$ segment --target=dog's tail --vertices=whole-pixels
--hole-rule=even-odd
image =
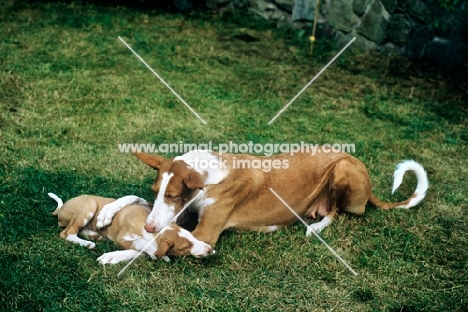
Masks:
[[[63,206],[63,201],[58,196],[53,193],[48,193],[48,196],[55,200],[56,201],[58,205],[54,212],[51,213],[56,216],[58,214],[58,210]]]
[[[429,186],[429,183],[426,172],[422,165],[412,160],[405,160],[398,164],[394,173],[394,181],[393,185],[392,194],[396,191],[401,184],[403,179],[404,174],[408,171],[412,171],[415,173],[417,180],[417,184],[416,189],[413,194],[409,198],[404,201],[396,203],[383,202],[377,198],[372,194],[369,199],[369,202],[378,207],[382,209],[403,208],[407,209],[415,206],[421,202],[424,198],[427,190]]]

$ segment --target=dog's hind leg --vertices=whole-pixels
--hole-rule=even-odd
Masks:
[[[322,231],[323,229],[331,224],[337,212],[337,210],[336,201],[332,201],[332,206],[330,211],[321,221],[314,223],[311,224],[307,227],[306,236],[310,236],[313,232],[318,233]]]
[[[310,225],[307,230],[306,235],[309,236],[313,231],[318,233],[331,224],[339,209],[351,213],[359,215],[363,214],[365,210],[365,205],[369,197],[370,191],[370,184],[367,171],[361,162],[353,158],[343,159],[336,163],[329,181],[327,192],[322,199],[318,203],[318,205],[326,206],[329,205],[329,207],[321,207],[323,209],[318,209],[318,213],[325,216],[321,221]],[[324,215],[323,211],[327,210],[329,208],[329,212]]]
[[[87,248],[92,249],[95,247],[95,244],[92,242],[78,237],[78,233],[87,225],[94,216],[97,210],[97,203],[93,201],[92,204],[90,201],[89,205],[85,205],[81,211],[77,213],[66,227],[60,234],[61,238],[71,242],[76,243]]]
[[[92,230],[86,229],[86,228],[80,230],[79,235],[80,236],[93,241],[100,240],[102,239],[102,236],[98,233]]]

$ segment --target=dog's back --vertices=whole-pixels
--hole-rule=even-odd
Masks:
[[[70,199],[61,205],[61,199],[53,196],[55,194],[49,193],[49,196],[58,202],[58,207],[52,214],[58,217],[58,222],[59,226],[64,227],[68,226],[72,220],[81,221],[77,219],[83,220],[82,227],[96,222],[89,222],[95,219],[94,217],[98,215],[103,206],[114,201],[116,199],[97,196],[87,195],[83,195]],[[86,227],[90,230],[96,231],[95,225],[90,227]],[[85,225],[84,221],[88,221]]]
[[[53,193],[47,194],[52,198],[57,201],[58,206],[52,214],[57,216],[59,227],[66,227],[60,234],[61,238],[87,247],[91,249],[96,245],[92,242],[78,237],[79,232],[81,236],[92,237],[98,237],[99,235],[96,230],[95,223],[95,218],[104,205],[115,201],[115,199],[88,195],[82,195],[69,200],[63,204],[62,200]]]
[[[116,215],[109,226],[100,230],[99,234],[115,242],[118,247],[122,249],[132,249],[139,250],[143,247],[137,247],[133,244],[138,240],[145,240],[145,245],[148,241],[152,240],[155,234],[151,233],[147,233],[144,229],[147,217],[149,214],[149,209],[141,205],[135,204],[123,207]],[[94,228],[96,225],[96,220],[92,221]]]

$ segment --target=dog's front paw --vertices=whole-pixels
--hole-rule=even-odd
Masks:
[[[99,257],[98,256],[97,261],[101,264],[115,264],[119,262],[113,254],[113,252],[108,252],[110,253],[105,253]]]
[[[102,209],[97,218],[96,228],[100,229],[106,227],[112,223],[113,218],[116,213],[121,207],[116,207],[114,203],[109,203],[111,204],[104,205]]]
[[[138,252],[137,252],[133,250],[119,250],[121,251],[117,251],[105,253],[98,258],[97,259],[98,262],[102,264],[116,264],[123,261],[129,261],[133,259],[134,257],[138,256]]]
[[[161,261],[162,260],[168,263],[171,262],[170,258],[167,256],[165,255],[161,257]],[[153,260],[157,260],[157,257],[156,256],[152,254],[148,254],[149,257]]]

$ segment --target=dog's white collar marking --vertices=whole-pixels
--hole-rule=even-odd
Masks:
[[[215,199],[213,198],[205,198],[202,200],[198,200],[196,204],[196,210],[198,213],[198,221],[200,222],[202,216],[204,212],[205,208],[215,203]]]
[[[175,209],[173,205],[166,204],[165,199],[165,193],[168,185],[170,181],[174,174],[166,172],[162,174],[162,179],[160,189],[156,197],[155,203],[154,203],[152,211],[147,218],[147,224],[162,227],[169,224],[171,220],[175,214]],[[162,228],[159,228],[158,231]]]
[[[204,184],[217,184],[226,178],[229,172],[228,168],[224,168],[223,160],[220,156],[216,156],[211,153],[211,151],[195,150],[189,152],[185,154],[174,158],[175,161],[180,160],[184,161],[187,165],[191,167],[203,176],[206,172],[208,174],[205,178]]]
[[[155,202],[153,208],[160,205],[165,205],[164,200],[166,190],[169,183],[174,174],[165,172],[165,173],[162,174],[162,179],[159,192]]]

